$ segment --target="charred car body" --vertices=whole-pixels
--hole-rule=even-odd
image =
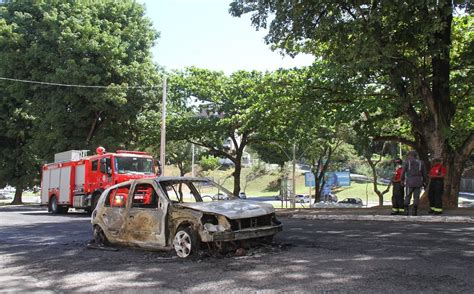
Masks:
[[[230,192],[207,178],[167,177],[161,177],[154,179],[138,179],[118,184],[107,189],[102,194],[91,220],[96,242],[105,244],[110,243],[135,246],[151,249],[174,249],[179,257],[185,258],[195,254],[204,243],[219,249],[243,240],[255,240],[270,241],[276,233],[282,230],[282,226],[275,216],[274,209],[270,204],[240,200]],[[226,195],[223,199],[217,199],[200,195],[214,195],[220,193]]]

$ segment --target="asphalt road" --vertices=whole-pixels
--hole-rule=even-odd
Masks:
[[[375,293],[474,293],[474,226],[467,224],[431,224],[345,221],[300,220],[283,218],[284,231],[277,236],[273,245],[247,251],[247,256],[206,256],[190,261],[177,259],[172,253],[154,252],[123,248],[113,251],[87,249],[86,245],[91,236],[89,218],[83,214],[70,214],[66,216],[53,216],[37,209],[0,207],[0,292],[25,292],[30,291],[51,292],[84,292],[101,291],[124,292],[252,292],[256,291],[271,292],[277,291]]]

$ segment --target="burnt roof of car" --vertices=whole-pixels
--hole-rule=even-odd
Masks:
[[[161,176],[163,177],[158,177],[154,179],[158,182],[169,181],[201,181],[203,182],[212,180],[210,178],[202,177],[189,177],[171,176]]]

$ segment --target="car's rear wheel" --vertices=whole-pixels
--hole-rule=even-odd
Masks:
[[[178,257],[183,258],[188,258],[196,254],[198,250],[198,241],[196,235],[190,227],[180,227],[177,231],[173,240],[173,246]]]
[[[110,244],[104,232],[100,226],[99,225],[95,225],[93,230],[94,240],[97,245],[101,246],[110,245]]]

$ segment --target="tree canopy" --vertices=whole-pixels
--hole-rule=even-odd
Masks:
[[[314,103],[321,103],[321,96],[327,97],[323,104],[332,108],[337,108],[340,118],[360,122],[368,133],[381,140],[395,140],[406,144],[417,150],[425,162],[430,157],[442,157],[448,166],[448,172],[445,190],[449,205],[456,205],[460,177],[465,159],[469,156],[474,146],[472,118],[473,107],[465,107],[473,98],[472,88],[473,78],[472,64],[474,59],[472,53],[474,41],[472,33],[472,3],[468,1],[410,1],[406,2],[386,1],[330,1],[326,0],[280,1],[234,0],[229,11],[235,16],[251,12],[253,25],[257,28],[269,28],[266,42],[285,53],[293,56],[302,52],[316,55],[315,70],[319,77],[312,81],[307,93],[313,93]]]
[[[247,145],[257,140],[259,129],[265,127],[271,116],[265,107],[263,100],[268,99],[267,87],[264,81],[265,75],[256,71],[249,72],[239,71],[227,76],[222,73],[198,68],[189,68],[184,71],[176,74],[170,78],[170,98],[175,100],[173,104],[182,106],[176,108],[170,119],[169,139],[183,139],[199,146],[205,147],[211,155],[229,159],[233,164],[235,169],[233,174],[234,178],[234,193],[238,195],[240,188],[240,182],[241,162],[244,150]]]
[[[151,59],[150,49],[158,35],[145,15],[143,6],[133,1],[61,1],[28,3],[23,1],[13,1],[0,4],[0,77],[5,78],[43,82],[38,84],[1,80],[2,116],[1,128],[9,131],[2,133],[2,165],[18,170],[20,174],[2,174],[0,181],[15,185],[16,178],[32,170],[37,175],[38,163],[43,160],[51,160],[53,153],[71,149],[92,149],[99,144],[111,149],[125,145],[134,135],[133,125],[145,101],[154,95],[149,86],[156,84],[156,71]],[[48,85],[43,83],[92,86],[88,87]]]

